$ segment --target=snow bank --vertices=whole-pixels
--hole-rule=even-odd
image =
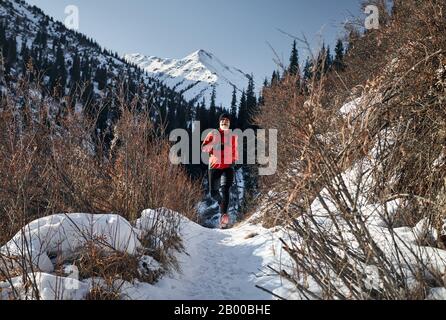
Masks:
[[[428,218],[423,218],[413,227],[402,227],[396,228],[392,227],[396,210],[404,207],[404,200],[400,199],[393,200],[386,203],[371,203],[363,195],[362,191],[358,194],[357,209],[358,218],[362,219],[373,240],[383,252],[387,260],[391,262],[395,268],[406,280],[409,286],[416,287],[420,272],[422,272],[425,279],[433,279],[446,274],[446,251],[434,247],[438,237],[438,233],[430,224]],[[360,248],[357,238],[353,235],[352,230],[326,188],[320,192],[321,199],[316,198],[311,205],[311,213],[314,221],[304,215],[296,219],[297,223],[318,232],[325,231],[327,237],[339,238],[338,230],[342,231],[342,238],[348,242],[350,249],[354,251]],[[371,176],[361,180],[357,178],[371,166],[358,163],[350,169],[344,172],[338,180],[337,185],[341,177],[349,194],[353,195],[357,194],[358,186],[367,190],[372,183]],[[376,265],[365,265],[358,261],[351,261],[360,270],[364,270],[370,283],[379,284],[380,280]],[[433,290],[430,296],[434,298],[443,295],[443,290]],[[299,245],[299,240],[293,240],[294,243]],[[320,293],[316,288],[315,293]]]
[[[64,259],[68,258],[77,250],[81,248],[89,241],[93,241],[102,247],[129,253],[134,254],[141,245],[138,239],[139,231],[133,228],[128,221],[119,215],[111,214],[100,214],[96,215],[90,214],[74,213],[72,214],[60,214],[42,218],[34,221],[27,225],[19,232],[4,246],[0,250],[3,255],[22,258],[30,264],[44,272],[52,272],[54,267],[50,257],[56,255]]]
[[[135,227],[145,232],[153,231],[151,230],[155,229],[160,229],[164,230],[172,226],[179,227],[181,221],[184,221],[185,218],[180,214],[169,209],[165,208],[154,209],[147,209],[142,212],[140,218],[136,220]]]
[[[15,291],[19,298],[24,300],[35,299],[37,298],[41,300],[79,300],[85,298],[85,297],[89,290],[89,285],[72,278],[55,276],[47,273],[36,272],[27,275],[26,279],[32,281],[33,286],[24,286],[24,276],[15,277],[11,279],[12,286],[7,282],[0,282],[0,300],[5,300],[14,297],[13,290]]]
[[[436,288],[432,288],[427,298],[429,300],[446,300],[446,288],[442,287],[438,287]]]
[[[138,272],[141,278],[160,272],[163,267],[159,262],[149,255],[145,254],[139,239],[146,232],[152,232],[171,227],[173,221],[179,222],[181,215],[173,211],[162,208],[154,210],[149,209],[143,211],[141,218],[136,221],[136,225],[141,229],[135,228],[123,217],[113,214],[85,214],[81,213],[53,215],[36,220],[27,225],[0,249],[0,253],[5,257],[0,264],[0,268],[8,268],[9,272],[22,270],[17,261],[24,261],[29,273],[12,278],[8,281],[0,282],[0,300],[13,297],[23,299],[60,300],[73,300],[83,299],[93,286],[101,286],[106,290],[111,288],[102,278],[89,278],[81,281],[77,280],[79,274],[75,265],[65,264],[65,270],[66,276],[52,274],[55,267],[53,263],[57,256],[57,261],[69,261],[74,258],[77,251],[91,241],[106,250],[115,250],[134,255],[138,253]],[[147,288],[152,288],[149,284],[136,281],[132,284],[122,280],[116,279],[116,292],[120,293],[123,299],[149,299]]]
[[[152,209],[147,209],[142,212],[140,218],[136,220],[135,226],[151,241],[151,246],[157,248],[164,248],[164,241],[172,236],[172,231],[177,231],[179,233],[181,222],[187,219],[180,214],[171,210],[164,208],[159,208],[154,210]]]

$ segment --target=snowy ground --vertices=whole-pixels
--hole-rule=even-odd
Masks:
[[[155,227],[162,229],[169,219],[163,219],[169,215],[178,217],[179,228],[184,247],[183,251],[174,251],[181,268],[180,272],[172,270],[153,285],[136,280],[132,283],[116,279],[116,285],[120,286],[121,299],[180,300],[269,300],[281,297],[288,299],[304,299],[289,282],[270,271],[268,265],[278,270],[284,269],[292,273],[293,265],[289,257],[282,248],[279,238],[289,241],[288,234],[281,228],[266,229],[255,222],[260,217],[258,213],[247,220],[227,230],[209,229],[190,221],[179,214],[165,209],[142,211],[141,217],[133,224],[116,215],[62,214],[44,218],[33,222],[25,228],[26,233],[18,233],[13,239],[0,249],[2,255],[26,256],[26,261],[35,267],[33,276],[27,279],[34,279],[42,299],[83,299],[94,284],[101,284],[102,279],[87,279],[79,281],[71,276],[61,277],[54,274],[54,252],[62,250],[64,258],[69,258],[71,254],[84,245],[86,240],[100,236],[105,247],[132,254],[138,253],[142,246],[139,238],[143,232]],[[407,269],[406,276],[410,284],[412,277],[409,267],[416,266],[417,261],[422,261],[425,269],[446,275],[446,250],[421,245],[418,240],[426,231],[435,239],[438,235],[431,229],[423,227],[425,223],[425,218],[413,228],[403,227],[393,229],[399,238],[396,243],[391,241],[388,228],[379,215],[383,208],[365,203],[361,207],[362,213],[368,217],[367,222],[368,228],[375,240],[392,262],[400,264],[395,258],[395,246],[400,246],[406,261],[399,267]],[[0,282],[0,299],[7,299],[11,292],[11,285],[20,291],[23,287],[23,276],[18,276],[7,282]],[[151,256],[139,255],[141,272],[161,267]],[[446,289],[439,286],[430,290],[429,299],[446,299]],[[319,227],[330,233],[332,221],[322,215],[317,218]],[[320,289],[309,276],[308,289],[320,295]],[[370,282],[379,285],[380,281],[378,275],[372,272]],[[30,298],[29,294],[21,292],[20,298]],[[318,200],[311,206],[317,212]],[[5,267],[4,260],[0,260],[0,269]],[[376,270],[376,266],[370,265],[365,268]],[[349,230],[345,230],[345,237],[349,239]],[[300,243],[303,239],[295,239],[296,243]],[[351,246],[355,245],[354,238]],[[268,292],[257,287],[265,288]]]
[[[230,299],[255,299],[262,300],[273,299],[272,295],[256,287],[258,285],[276,293],[283,293],[283,284],[277,276],[267,276],[265,266],[269,264],[276,264],[278,255],[281,251],[277,236],[270,231],[248,221],[234,228],[225,230],[204,228],[191,222],[186,222],[183,227],[183,239],[187,254],[182,254],[178,256],[180,262],[182,266],[182,272],[162,279],[156,286],[146,291],[147,298],[156,299],[190,299],[194,300],[219,299],[225,300]]]
[[[257,285],[289,298],[298,298],[285,289],[285,285],[278,276],[267,275],[266,264],[277,265],[281,251],[278,239],[280,232],[276,233],[247,221],[231,229],[223,230],[205,228],[181,216],[180,228],[185,250],[176,253],[181,268],[181,272],[173,271],[163,277],[154,285],[137,281],[130,283],[121,281],[116,285],[122,285],[121,292],[123,299],[173,299],[196,300],[219,300],[234,299],[263,300],[274,299],[273,295],[255,287]],[[135,253],[141,245],[137,238],[149,225],[155,223],[153,218],[156,214],[156,210],[145,210],[134,228],[124,219],[115,215],[95,215],[81,214],[59,215],[43,218],[33,222],[25,228],[26,233],[19,233],[1,249],[3,255],[25,256],[28,261],[40,270],[29,277],[34,280],[40,292],[40,299],[83,299],[93,283],[100,283],[102,279],[87,279],[78,281],[72,277],[62,277],[54,275],[51,257],[56,250],[62,250],[64,256],[69,257],[71,253],[83,245],[85,239],[100,235],[117,250]],[[23,276],[13,278],[11,282],[0,282],[0,298],[6,299],[11,292],[11,283],[17,289],[23,287]],[[23,250],[25,242],[30,244],[30,250]],[[30,298],[29,294],[22,293],[21,298]],[[130,239],[130,247],[123,244]],[[151,260],[151,257],[143,256],[142,259]],[[163,223],[161,218],[156,223]],[[170,211],[170,214],[179,215]]]

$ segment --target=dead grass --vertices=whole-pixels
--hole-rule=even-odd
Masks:
[[[116,251],[111,252],[100,247],[96,244],[88,242],[73,262],[78,267],[80,279],[85,279],[95,277],[99,277],[107,279],[115,277],[131,282],[138,277],[138,257],[134,255],[129,255],[129,254]]]
[[[121,300],[121,296],[119,292],[114,291],[103,287],[104,286],[96,285],[91,288],[91,289],[88,293],[85,299],[86,300],[108,300],[110,301]]]

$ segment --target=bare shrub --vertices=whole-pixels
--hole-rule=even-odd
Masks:
[[[165,207],[181,213],[193,220],[197,219],[195,207],[199,200],[201,190],[194,185],[183,168],[170,163],[169,159],[170,143],[156,136],[153,124],[150,120],[148,111],[135,115],[134,109],[137,105],[135,100],[133,107],[121,109],[121,117],[114,130],[115,135],[115,143],[119,145],[113,156],[114,160],[111,171],[111,182],[113,191],[110,195],[110,200],[117,212],[121,212],[128,219],[133,220],[144,208],[158,208]]]
[[[0,101],[0,246],[2,246],[27,224],[38,218],[62,212],[118,213],[134,223],[143,209],[149,208],[166,207],[185,214],[188,218],[196,219],[195,208],[201,192],[181,167],[173,166],[169,161],[169,142],[155,134],[149,113],[134,109],[136,101],[129,103],[121,97],[116,97],[120,104],[122,116],[115,128],[116,139],[121,142],[113,148],[114,157],[107,154],[104,142],[97,138],[95,130],[98,113],[88,117],[69,108],[71,97],[64,97],[60,101],[41,96],[43,91],[37,80],[32,82],[25,75],[18,83],[7,87]],[[119,276],[126,279],[134,279],[137,256],[127,256],[118,254],[104,255],[97,252],[96,256],[80,255],[77,262],[81,272],[86,275]],[[152,229],[153,238],[162,238],[167,246],[146,248],[167,267],[175,264],[170,248],[180,248],[178,218],[173,217],[161,234]],[[17,275],[28,277],[27,262],[18,260],[19,270],[0,268],[1,279],[7,281]],[[146,275],[144,281],[155,282],[161,274]],[[106,297],[99,291],[91,292],[91,297]],[[32,275],[39,270],[33,269],[28,283],[36,283]],[[12,257],[0,256],[0,265]],[[94,249],[87,247],[86,252],[92,253]],[[37,287],[34,296],[38,297]],[[156,212],[162,215],[163,211]]]
[[[268,181],[268,194],[265,198],[266,225],[290,224],[290,239],[284,239],[284,246],[293,260],[296,267],[293,271],[275,270],[297,285],[297,289],[309,298],[372,299],[424,299],[432,287],[444,286],[439,265],[444,264],[444,257],[439,253],[428,254],[429,248],[415,246],[397,227],[407,227],[418,246],[437,246],[435,232],[440,233],[445,214],[444,205],[446,181],[445,156],[445,54],[446,44],[443,1],[395,1],[394,14],[378,29],[350,38],[345,72],[332,71],[324,76],[319,63],[314,60],[314,73],[323,75],[310,80],[308,94],[300,95],[292,85],[295,80],[289,77],[265,90],[264,94],[265,106],[257,120],[262,127],[279,128],[279,163],[277,176]],[[354,105],[349,112],[341,109],[345,102],[354,101]],[[374,215],[379,221],[377,226],[370,222]],[[424,217],[426,224],[420,224]],[[378,282],[371,284],[372,278]]]

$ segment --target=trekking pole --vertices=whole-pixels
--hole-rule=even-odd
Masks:
[[[241,206],[240,202],[239,187],[237,176],[238,174],[237,175],[238,169],[235,173],[236,190],[237,198],[237,218],[240,218],[240,212]]]

